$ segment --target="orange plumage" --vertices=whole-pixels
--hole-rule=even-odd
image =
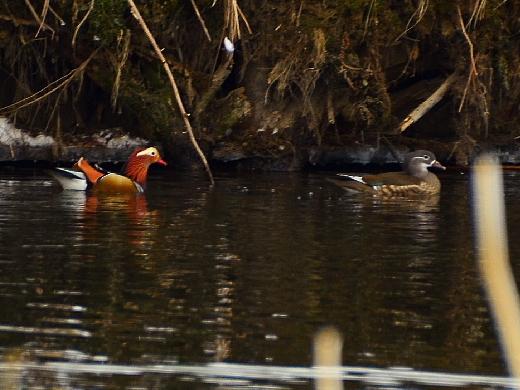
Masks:
[[[60,182],[64,189],[70,189],[83,190],[87,188],[87,180],[95,191],[106,193],[139,193],[144,192],[149,168],[152,164],[157,163],[163,165],[167,165],[155,147],[147,148],[136,148],[128,159],[124,169],[124,174],[108,173],[102,171],[91,165],[87,160],[82,157],[78,161],[74,166],[75,170],[70,170],[61,168],[49,173]],[[82,179],[86,184],[79,183]],[[82,177],[77,177],[79,173]]]

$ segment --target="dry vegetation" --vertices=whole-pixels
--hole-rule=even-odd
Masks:
[[[520,7],[516,2],[500,0],[448,1],[411,0],[399,1],[367,0],[322,1],[228,0],[164,0],[137,4],[177,82],[181,98],[197,138],[207,152],[230,149],[236,155],[269,157],[300,156],[309,148],[340,147],[357,143],[377,144],[382,134],[395,143],[440,142],[434,147],[452,151],[462,163],[479,142],[515,143],[520,131],[516,118],[520,99],[519,56]],[[192,154],[184,128],[185,117],[180,114],[163,67],[124,0],[3,0],[0,4],[0,47],[3,115],[8,114],[24,127],[68,139],[101,128],[120,126],[133,133],[161,141],[169,151],[181,156]],[[424,100],[451,74],[457,76],[446,96],[426,116],[397,137],[399,122]],[[232,57],[223,48],[223,37],[229,37],[236,45]],[[436,124],[445,123],[440,130]]]

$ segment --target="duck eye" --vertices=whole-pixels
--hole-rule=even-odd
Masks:
[[[153,151],[150,153],[151,156],[155,156],[156,155],[155,151]]]
[[[428,155],[423,155],[423,158],[427,160],[430,158]]]

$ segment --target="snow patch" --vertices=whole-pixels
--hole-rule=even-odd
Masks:
[[[1,117],[0,120],[0,143],[6,145],[10,146],[21,145],[27,145],[33,147],[47,147],[53,145],[55,141],[54,141],[53,137],[41,134],[34,137],[17,128],[6,118]]]
[[[108,148],[117,149],[131,149],[138,146],[146,145],[147,141],[143,139],[135,137],[135,138],[125,134],[118,133],[117,130],[104,130],[94,136],[96,141]]]

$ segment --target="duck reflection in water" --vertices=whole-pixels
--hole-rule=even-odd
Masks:
[[[148,240],[151,234],[159,229],[158,211],[154,210],[150,211],[146,197],[141,194],[108,194],[74,191],[64,191],[60,197],[63,203],[75,211],[82,222],[83,239],[93,238],[97,235],[101,234],[113,236],[115,241],[128,242],[137,246],[141,245]]]

